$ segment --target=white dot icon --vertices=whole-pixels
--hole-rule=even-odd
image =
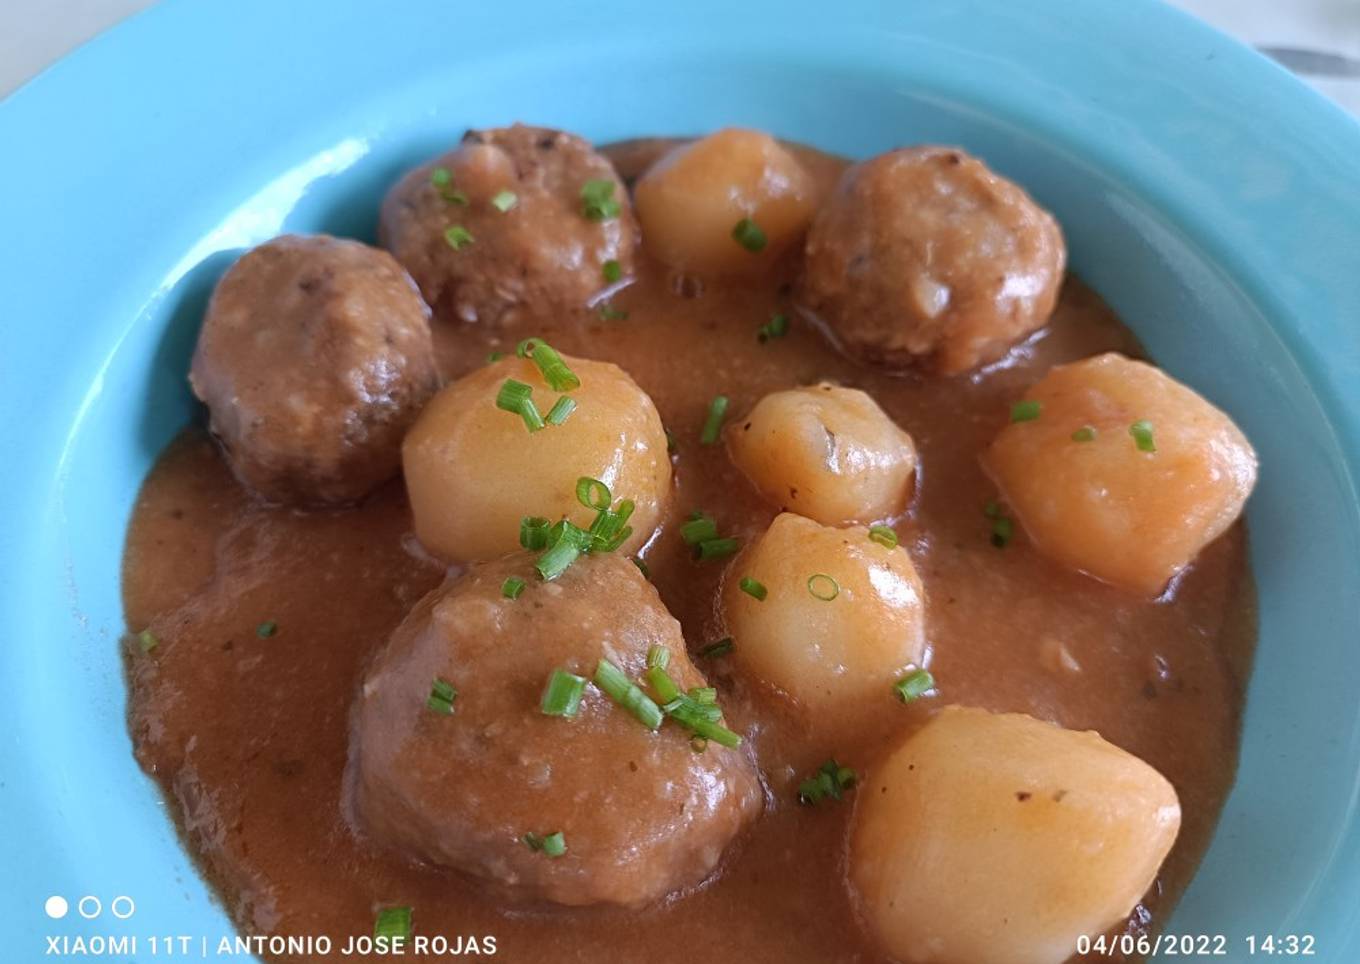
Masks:
[[[47,917],[54,919],[61,919],[68,913],[69,907],[68,903],[65,898],[55,894],[47,899],[44,906]]]
[[[129,896],[121,895],[114,898],[110,906],[111,913],[119,919],[125,920],[131,917],[135,911],[135,905],[133,901]]]
[[[77,908],[81,916],[87,919],[94,919],[100,916],[102,912],[102,903],[97,897],[90,895],[82,897],[78,903]]]

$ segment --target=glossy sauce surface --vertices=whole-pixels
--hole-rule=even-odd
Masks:
[[[452,379],[535,334],[564,352],[618,363],[650,394],[676,441],[674,492],[667,521],[644,553],[654,583],[683,628],[692,654],[725,634],[714,607],[724,562],[694,562],[676,530],[692,509],[706,510],[724,532],[750,541],[777,513],[732,466],[722,445],[702,446],[698,438],[712,396],[729,395],[735,420],[766,392],[825,379],[864,389],[913,437],[921,455],[916,497],[896,527],[923,578],[937,695],[904,707],[887,698],[860,740],[820,746],[800,728],[777,694],[752,691],[732,678],[723,658],[695,660],[720,690],[729,723],[747,735],[767,784],[767,812],[732,849],[719,875],[698,891],[643,913],[502,906],[459,877],[377,852],[356,835],[347,818],[343,789],[351,704],[365,665],[414,603],[442,580],[445,570],[416,547],[401,482],[393,481],[353,510],[310,513],[261,506],[239,487],[204,431],[192,427],[167,450],[144,486],[128,536],[123,588],[129,628],[150,628],[162,641],[149,655],[128,646],[132,731],[140,764],[162,785],[189,846],[244,933],[346,936],[369,934],[377,907],[411,905],[417,935],[496,935],[498,957],[513,961],[882,961],[860,924],[844,881],[845,832],[853,801],[813,809],[796,804],[796,783],[829,756],[869,774],[888,745],[946,702],[1027,713],[1072,728],[1093,730],[1152,764],[1176,786],[1185,816],[1181,835],[1154,889],[1126,926],[1155,927],[1194,871],[1233,778],[1242,695],[1255,635],[1254,603],[1241,523],[1209,547],[1161,601],[1143,600],[1046,561],[1018,534],[1006,548],[993,547],[983,506],[996,496],[976,457],[1007,420],[1009,404],[1052,365],[1111,349],[1138,355],[1137,342],[1093,293],[1069,279],[1052,322],[1001,366],[968,378],[891,377],[845,360],[790,310],[786,272],[757,282],[694,285],[646,263],[637,282],[610,302],[627,319],[557,315],[497,333],[436,318],[435,341],[442,373]],[[610,151],[626,179],[656,155],[657,142],[634,142]],[[777,310],[793,318],[788,335],[761,344],[756,331]],[[841,161],[807,153],[806,162],[824,182],[836,177]],[[268,620],[278,625],[270,637],[256,631]]]

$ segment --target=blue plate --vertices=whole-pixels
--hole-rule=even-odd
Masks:
[[[150,934],[213,940],[231,929],[181,848],[152,783],[138,772],[125,729],[118,562],[136,488],[159,450],[193,414],[184,375],[206,293],[234,253],[286,229],[372,236],[379,196],[401,171],[453,141],[465,127],[520,119],[574,129],[600,141],[651,132],[695,132],[738,121],[857,156],[920,140],[960,143],[1024,185],[1063,222],[1076,270],[1111,302],[1165,367],[1227,409],[1257,445],[1264,469],[1249,511],[1261,610],[1261,647],[1248,705],[1240,775],[1209,856],[1170,928],[1177,933],[1226,934],[1232,960],[1245,959],[1247,935],[1314,934],[1319,960],[1360,960],[1360,836],[1356,823],[1360,735],[1360,537],[1355,479],[1360,453],[1360,126],[1268,62],[1169,8],[1144,0],[918,0],[912,3],[692,0],[680,5],[597,0],[584,17],[562,2],[527,0],[511,7],[432,0],[193,3],[170,0],[92,43],[0,105],[0,314],[8,333],[0,360],[4,511],[0,518],[0,594],[9,637],[0,657],[0,856],[10,920],[5,959],[39,960],[49,936],[139,935],[136,959],[151,960]],[[64,896],[71,912],[50,920],[47,897]],[[111,916],[116,896],[135,902],[130,919]],[[83,919],[80,898],[97,898],[101,915]]]

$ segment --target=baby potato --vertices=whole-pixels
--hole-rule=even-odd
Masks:
[[[725,576],[721,602],[727,629],[734,639],[733,659],[738,671],[790,697],[806,720],[828,728],[867,701],[891,709],[892,687],[909,666],[921,666],[926,654],[924,589],[908,554],[900,547],[890,549],[870,539],[866,527],[831,528],[790,513],[783,513],[735,560]]]
[[[648,170],[636,183],[634,203],[646,246],[659,260],[673,267],[699,274],[745,274],[763,268],[803,236],[816,205],[816,184],[795,158],[767,133],[730,127],[673,149]],[[733,236],[739,223],[753,222],[759,233],[746,230],[744,243]]]
[[[1007,424],[984,455],[984,464],[1035,545],[1048,556],[1104,581],[1153,596],[1237,519],[1256,481],[1257,461],[1251,445],[1227,415],[1150,364],[1109,353],[1052,369],[1023,399],[1037,417]]]
[[[759,401],[744,420],[730,424],[726,438],[729,455],[767,500],[826,525],[876,521],[898,514],[905,508],[912,490],[917,458],[912,438],[888,417],[870,396],[861,391],[824,383],[770,394]]]
[[[578,405],[564,423],[531,432],[520,415],[496,407],[497,394],[508,378],[530,385],[537,408],[545,415],[557,398],[531,360],[512,355],[482,368],[445,387],[429,402],[403,442],[402,459],[418,539],[428,550],[453,563],[492,559],[519,549],[520,522],[526,515],[568,520],[587,528],[596,514],[577,500],[576,485],[581,476],[599,480],[609,487],[614,503],[630,498],[636,506],[629,523],[635,531],[620,549],[628,552],[644,543],[657,526],[669,497],[671,468],[664,429],[652,399],[623,371],[613,364],[561,356],[582,384],[569,395]]]
[[[1125,917],[1150,887],[1179,830],[1180,809],[1175,790],[1155,769],[1093,733],[1066,730],[1021,714],[994,714],[975,708],[949,707],[900,745],[859,792],[851,830],[849,874],[866,918],[889,954],[910,964],[1059,964],[1073,955],[1079,936],[1100,934]]]

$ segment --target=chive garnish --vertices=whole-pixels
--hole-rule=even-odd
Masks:
[[[149,629],[144,629],[137,636],[140,647],[143,653],[151,653],[159,644],[159,638]]]
[[[1013,539],[1014,527],[1012,520],[1004,516],[999,516],[992,521],[991,534],[991,544],[997,548],[1003,548]]]
[[[618,308],[607,302],[600,305],[597,311],[600,318],[607,321],[620,321],[628,319],[629,314],[626,310]]]
[[[492,198],[490,203],[498,210],[505,214],[516,206],[518,202],[518,198],[515,193],[507,189],[499,192]]]
[[[561,426],[577,407],[576,401],[568,396],[564,395],[559,397],[545,417],[547,423],[556,426]]]
[[[703,560],[722,558],[735,554],[740,548],[740,542],[737,538],[725,537],[705,540],[698,544],[696,554],[698,559]]]
[[[566,851],[565,835],[558,831],[542,836],[532,833],[523,834],[522,841],[533,851],[540,852],[549,857],[554,858],[564,855]]]
[[[1039,419],[1042,409],[1042,403],[1037,400],[1022,400],[1013,404],[1010,413],[1010,422],[1015,423],[1032,421]]]
[[[832,601],[839,595],[840,587],[834,578],[826,574],[820,573],[810,576],[806,584],[811,595],[822,601]]]
[[[710,687],[693,687],[688,692],[689,697],[701,704],[716,704],[717,692],[716,688]]]
[[[620,203],[614,198],[616,183],[611,179],[594,179],[586,182],[581,189],[580,194],[582,201],[582,213],[588,220],[603,221],[617,217],[621,209]]]
[[[520,543],[524,548],[536,551],[547,547],[549,534],[552,524],[549,519],[542,517],[526,517],[521,520],[520,531]]]
[[[497,362],[504,357],[504,353],[497,351],[493,351],[488,354],[487,359],[488,364]]]
[[[430,181],[442,199],[448,202],[462,206],[466,206],[469,202],[466,194],[460,190],[455,189],[452,184],[452,177],[447,168],[437,167],[431,173]]]
[[[857,781],[857,775],[853,769],[839,765],[833,758],[823,763],[814,776],[800,783],[798,791],[799,802],[808,805],[816,805],[827,799],[838,800],[843,799],[844,793],[854,787]]]
[[[545,342],[537,338],[529,338],[519,343],[515,351],[519,357],[532,359],[551,389],[558,392],[569,392],[578,389],[581,383],[578,376],[569,369],[558,352]]]
[[[739,583],[739,589],[759,601],[764,601],[768,594],[767,589],[762,583],[755,579],[750,577],[742,577]]]
[[[565,519],[552,526],[547,536],[547,549],[535,563],[535,569],[544,581],[551,581],[557,578],[591,545],[590,535]]]
[[[427,699],[427,708],[442,715],[451,715],[453,711],[453,704],[458,692],[451,683],[441,677],[436,677],[433,681],[430,693]]]
[[[497,408],[520,415],[530,432],[534,432],[544,427],[545,423],[531,397],[532,389],[529,385],[514,379],[507,379],[498,392],[495,403]]]
[[[928,692],[935,687],[935,682],[931,673],[923,669],[917,669],[905,675],[894,684],[893,691],[903,703],[910,703]]]
[[[1157,452],[1154,439],[1152,422],[1145,420],[1140,420],[1133,423],[1129,428],[1129,434],[1134,438],[1137,449],[1142,452],[1152,453]]]
[[[572,718],[577,715],[587,681],[582,677],[560,669],[555,669],[548,679],[540,704],[541,712],[546,715]]]
[[[621,262],[611,259],[604,262],[602,266],[602,275],[605,282],[612,283],[619,281],[622,276]]]
[[[656,696],[659,703],[665,706],[680,698],[682,694],[679,688],[663,667],[657,666],[649,666],[646,671],[646,678]]]
[[[1071,441],[1082,443],[1093,441],[1097,436],[1097,430],[1092,425],[1085,425],[1073,432],[1071,436]]]
[[[385,939],[389,947],[400,946],[410,939],[412,932],[412,908],[408,906],[381,908],[376,917],[374,928],[374,939]]]
[[[718,531],[716,523],[711,517],[700,514],[681,525],[680,532],[681,536],[686,545],[697,546],[705,541],[718,538]]]
[[[612,502],[612,495],[607,485],[601,481],[590,477],[580,477],[577,481],[575,491],[577,500],[585,507],[599,511],[608,509]]]
[[[700,438],[701,444],[708,445],[714,444],[718,441],[722,425],[729,403],[728,397],[719,394],[711,400]]]
[[[595,684],[613,701],[626,709],[648,728],[654,730],[660,727],[663,717],[660,707],[626,676],[616,665],[602,658],[598,663],[594,677]]]
[[[514,576],[506,578],[502,585],[502,597],[513,600],[518,599],[526,587],[527,583],[524,579]]]
[[[767,323],[758,328],[757,338],[760,343],[764,343],[772,339],[782,337],[787,333],[789,326],[789,320],[787,316],[781,313],[774,313]]]
[[[259,624],[256,629],[256,633],[259,638],[266,639],[275,635],[278,630],[278,625],[276,621],[272,620],[268,620]]]
[[[893,549],[897,547],[899,543],[899,539],[898,535],[894,529],[885,525],[874,525],[869,530],[869,539],[889,549]]]
[[[449,247],[456,251],[474,242],[474,237],[463,225],[452,225],[445,229],[444,237]]]
[[[648,651],[646,664],[648,668],[658,668],[664,671],[668,668],[670,659],[670,653],[669,649],[661,645],[652,645]]]
[[[744,218],[737,222],[732,231],[732,237],[744,248],[753,253],[759,253],[766,247],[767,238],[763,230],[751,218]]]
[[[704,658],[711,658],[725,655],[732,652],[734,648],[734,641],[732,637],[726,637],[701,649],[698,655]]]

